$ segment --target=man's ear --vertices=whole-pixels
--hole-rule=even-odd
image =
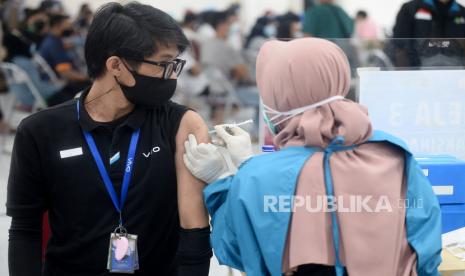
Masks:
[[[122,60],[119,57],[115,56],[110,56],[106,61],[106,67],[107,71],[113,75],[113,76],[118,77],[122,74],[122,66],[125,66],[122,64]]]

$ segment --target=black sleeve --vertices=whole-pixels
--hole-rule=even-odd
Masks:
[[[396,18],[396,22],[393,31],[393,39],[392,43],[394,47],[394,54],[393,61],[396,66],[400,67],[404,67],[415,66],[416,63],[415,58],[415,54],[411,53],[412,49],[412,40],[415,36],[415,30],[414,32],[415,24],[414,15],[415,11],[415,7],[413,2],[408,2],[402,6]],[[409,39],[398,39],[400,38],[411,38]]]
[[[177,255],[177,276],[207,276],[209,273],[210,263],[210,259],[212,256],[212,249],[210,243],[210,227],[204,227],[206,228],[184,229],[180,228],[179,235],[180,233]]]
[[[41,250],[42,217],[47,205],[46,202],[46,190],[41,165],[40,156],[37,144],[29,128],[28,119],[25,119],[19,126],[15,139],[12,156],[7,192],[7,215],[12,216],[12,221],[9,236],[9,248],[8,253],[9,261],[10,276],[40,276],[42,263]]]
[[[397,15],[395,25],[393,29],[393,38],[413,38],[414,36],[414,16],[412,13],[412,9],[411,4],[413,4],[409,2],[409,3],[404,4]]]
[[[9,232],[8,263],[10,276],[40,276],[42,269],[42,252],[41,248],[42,228],[42,216],[36,216],[38,217],[25,218],[12,218],[11,226]]]
[[[7,200],[6,207],[7,215],[14,217],[32,217],[41,216],[48,207],[46,198],[47,192],[42,169],[41,160],[39,152],[37,142],[33,137],[29,128],[31,125],[27,123],[23,121],[18,128],[14,143],[9,176],[7,190]],[[29,120],[25,119],[26,122]]]

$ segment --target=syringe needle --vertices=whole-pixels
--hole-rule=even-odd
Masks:
[[[233,127],[240,126],[248,124],[253,123],[253,120],[251,119],[244,121],[240,123],[226,124],[223,125],[223,126],[232,128]],[[216,130],[214,129],[207,132],[210,134],[216,133]]]

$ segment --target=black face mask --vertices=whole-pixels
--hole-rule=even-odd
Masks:
[[[46,24],[43,20],[38,20],[33,23],[33,32],[37,34],[40,34],[43,30],[45,28]]]
[[[175,92],[177,84],[177,79],[164,79],[160,78],[141,75],[133,71],[130,71],[136,82],[134,86],[127,86],[120,83],[116,80],[120,86],[122,90],[124,95],[128,101],[136,105],[142,106],[149,107],[149,108],[161,105],[167,102],[171,99]]]
[[[62,37],[71,37],[69,36],[73,35],[74,31],[71,29],[66,29],[62,31]]]

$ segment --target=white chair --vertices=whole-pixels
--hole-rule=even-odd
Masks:
[[[34,63],[38,65],[38,66],[48,77],[52,83],[56,83],[57,84],[62,83],[56,74],[45,60],[41,55],[36,53],[37,54],[34,54],[32,59]]]
[[[35,100],[34,106],[33,107],[32,112],[35,112],[40,109],[48,107],[45,100],[34,85],[27,74],[21,68],[16,65],[12,63],[0,63],[0,70],[2,70],[5,76],[7,83],[9,87],[13,87],[15,85],[25,85],[33,96]],[[12,90],[8,93],[14,93]]]
[[[48,107],[45,100],[34,85],[27,74],[21,68],[16,65],[12,63],[6,63],[2,62],[0,65],[0,69],[4,74],[9,90],[7,93],[0,95],[0,102],[2,110],[4,114],[4,119],[7,124],[12,125],[17,125],[13,124],[13,120],[17,101],[15,94],[16,93],[10,89],[16,85],[25,85],[30,92],[34,96],[35,102],[31,111],[33,113],[39,110]],[[0,142],[0,152],[6,152],[5,147],[7,135],[2,135]]]
[[[384,69],[385,70],[391,70],[395,69],[393,64],[389,58],[385,53],[385,52],[379,49],[372,49],[367,52],[367,55],[364,66],[367,67],[379,67]]]
[[[12,117],[16,100],[16,98],[14,94],[9,92],[5,93],[1,93],[0,96],[0,109],[2,110],[3,116],[3,120],[9,124],[10,124]],[[9,135],[6,133],[2,134],[0,134],[0,153],[7,153],[6,148],[6,142],[7,140]]]

